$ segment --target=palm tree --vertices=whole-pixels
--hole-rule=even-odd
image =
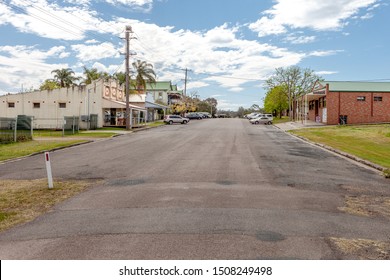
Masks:
[[[64,68],[62,69],[57,69],[52,71],[51,73],[54,73],[54,79],[60,86],[61,87],[69,87],[75,85],[75,81],[76,81],[80,78],[75,77],[74,74],[76,73],[69,68]]]
[[[93,68],[89,69],[85,66],[83,66],[84,71],[84,75],[87,77],[84,79],[84,83],[87,85],[92,83],[92,81],[102,78],[108,79],[110,76],[108,73],[104,72],[98,72],[98,70],[97,68]]]
[[[113,75],[115,79],[117,79],[120,85],[124,84],[126,80],[126,74],[122,72],[117,72]]]
[[[153,69],[153,65],[145,61],[137,60],[138,61],[132,63],[133,66],[137,74],[135,80],[136,88],[138,92],[139,92],[146,89],[146,83],[155,83],[156,81],[156,75]]]

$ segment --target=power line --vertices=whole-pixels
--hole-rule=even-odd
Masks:
[[[68,33],[77,37],[80,37],[81,34],[76,32],[73,30],[65,27],[31,12],[27,12],[26,8],[22,8],[14,4],[10,3],[5,3],[7,6],[34,18],[39,20]],[[27,2],[22,0],[19,0],[27,5],[25,7],[31,7],[37,11],[43,13],[59,22],[61,22],[70,27],[76,30],[80,30],[84,29],[84,28],[71,22],[64,19],[32,3]],[[104,43],[109,41],[98,33],[94,33],[90,30],[85,30],[84,33],[90,33],[90,36],[96,39],[102,40]],[[72,16],[81,20],[88,24],[92,23],[77,16],[76,14],[72,14]],[[112,33],[112,31],[105,31],[108,33]],[[93,26],[97,27],[96,24]],[[109,25],[112,26],[114,25]]]

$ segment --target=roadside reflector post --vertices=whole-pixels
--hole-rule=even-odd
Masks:
[[[48,188],[51,189],[53,188],[53,182],[51,166],[49,152],[45,152],[45,160],[47,173],[48,181]]]

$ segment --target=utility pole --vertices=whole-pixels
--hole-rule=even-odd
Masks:
[[[132,27],[130,26],[126,26],[125,37],[126,42],[125,65],[125,84],[126,104],[126,130],[130,130],[132,128],[131,123],[130,108],[129,104],[130,84],[130,71],[129,67],[130,47],[130,33],[132,33]]]
[[[188,71],[192,71],[191,70],[186,68],[187,69],[183,69],[181,70],[185,71],[184,87],[184,96],[187,96],[186,91],[187,93],[187,83],[188,77],[187,79],[188,75]]]
[[[184,96],[186,96],[187,84],[187,74],[188,70],[186,67],[185,72],[185,81],[184,92]]]

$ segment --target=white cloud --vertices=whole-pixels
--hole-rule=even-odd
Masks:
[[[138,11],[147,12],[151,11],[151,10],[153,6],[153,0],[105,0],[106,2],[111,4],[115,6],[121,5],[124,6],[129,7],[133,9]]]
[[[343,50],[327,50],[325,51],[313,51],[309,53],[308,52],[308,56],[310,56],[321,57],[334,55],[338,53],[343,52]]]
[[[119,57],[120,53],[116,46],[115,46],[111,43],[103,43],[96,45],[91,45],[79,44],[73,45],[71,46],[72,50],[77,52],[76,57],[80,59],[83,62],[95,60],[98,60],[106,58]]]
[[[248,26],[252,31],[257,32],[259,37],[270,35],[277,35],[286,33],[289,28],[293,29],[302,28],[309,28],[315,30],[338,30],[345,26],[347,20],[358,13],[362,9],[369,9],[379,1],[377,0],[341,0],[335,1],[313,0],[309,1],[305,0],[275,0],[276,4],[270,9],[265,11],[263,17]]]
[[[337,71],[317,71],[314,73],[320,76],[326,75],[330,75],[340,73]]]
[[[38,88],[41,82],[48,78],[52,77],[51,71],[55,69],[68,68],[68,64],[62,63],[52,64],[45,61],[56,57],[64,52],[63,46],[53,47],[48,50],[40,50],[30,46],[18,45],[16,46],[0,46],[0,71],[3,75],[0,75],[0,85],[4,85],[5,88],[15,89],[20,87],[22,84],[26,88],[35,87],[33,88]]]
[[[249,107],[248,104],[236,103],[234,103],[228,100],[224,99],[219,99],[217,98],[218,105],[217,106],[218,110],[223,110],[230,111],[228,110],[234,111],[238,110],[239,107]]]
[[[314,42],[316,40],[316,36],[298,36],[290,35],[285,38],[286,41],[291,43],[294,44],[306,44]]]
[[[187,90],[192,89],[196,89],[209,86],[209,84],[201,81],[196,81],[194,82],[189,82],[187,85]]]

